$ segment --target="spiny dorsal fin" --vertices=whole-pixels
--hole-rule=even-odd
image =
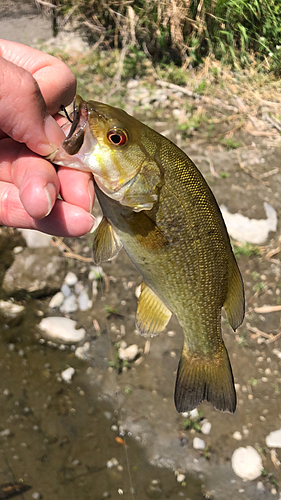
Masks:
[[[98,265],[102,262],[110,260],[117,255],[122,247],[122,244],[120,240],[115,231],[107,219],[103,216],[102,220],[96,229],[93,234],[93,258],[94,262]]]
[[[138,301],[138,305],[136,319],[136,326],[139,332],[144,335],[145,334],[152,336],[163,331],[171,317],[172,313],[171,312],[151,289],[142,282],[141,293]]]
[[[236,407],[236,396],[232,372],[226,349],[222,341],[219,352],[211,357],[205,356],[192,356],[184,345],[178,368],[175,390],[175,405],[178,412],[190,411],[197,407],[204,400],[210,402],[217,410],[234,412]]]
[[[243,321],[245,312],[245,307],[244,290],[242,278],[237,264],[234,256],[230,261],[230,275],[226,299],[224,304],[224,308],[226,312],[228,320],[231,326],[234,330],[240,326]]]

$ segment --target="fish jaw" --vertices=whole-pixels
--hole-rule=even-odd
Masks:
[[[72,123],[63,126],[66,137],[58,150],[48,157],[55,164],[62,166],[92,173],[96,183],[106,195],[123,205],[131,208],[135,211],[150,210],[158,200],[159,185],[161,181],[158,166],[150,158],[134,139],[135,132],[127,132],[126,128],[134,129],[134,125],[142,126],[139,122],[121,110],[93,101],[86,102],[78,95],[74,102],[74,110],[71,115]],[[124,134],[125,144],[115,145],[109,142],[110,134],[115,135]]]

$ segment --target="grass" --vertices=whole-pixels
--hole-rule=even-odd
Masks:
[[[250,257],[257,256],[261,256],[260,248],[258,246],[248,243],[246,243],[242,245],[234,245],[233,249],[235,257],[238,258],[242,256]]]

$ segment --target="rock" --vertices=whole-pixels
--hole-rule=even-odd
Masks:
[[[52,236],[35,230],[23,229],[18,230],[20,231],[27,244],[28,248],[36,248],[49,247],[52,239]]]
[[[206,421],[204,422],[203,423],[201,427],[201,432],[206,435],[208,435],[210,433],[212,425],[210,422]]]
[[[256,244],[264,243],[267,239],[270,231],[276,231],[277,227],[277,215],[275,209],[265,201],[264,206],[267,217],[267,219],[255,220],[257,219],[250,219],[238,213],[231,214],[223,204],[220,208],[229,233],[231,237],[238,241]]]
[[[103,270],[101,266],[91,266],[90,271],[88,277],[89,280],[97,280],[102,278],[104,274]]]
[[[40,329],[47,337],[55,342],[70,343],[74,343],[83,340],[86,334],[84,328],[76,329],[75,327],[77,323],[73,320],[67,318],[61,317],[49,317],[43,319],[38,326]]]
[[[72,272],[68,272],[66,276],[64,281],[66,285],[71,286],[75,285],[77,283],[78,279],[76,275]]]
[[[134,344],[133,344],[126,348],[124,348],[120,347],[118,351],[120,359],[122,359],[126,361],[133,361],[136,357],[139,351],[139,349],[138,345]]]
[[[50,247],[46,248],[34,248],[36,249],[25,248],[20,254],[16,255],[14,262],[5,274],[2,286],[5,292],[12,296],[22,297],[28,295],[36,298],[52,294],[60,289],[65,272],[65,260],[60,254],[57,248]]]
[[[65,297],[66,297],[70,296],[72,292],[71,291],[68,285],[64,283],[61,288],[61,291]]]
[[[65,299],[63,303],[60,307],[60,311],[63,313],[69,314],[68,313],[77,311],[78,308],[76,296],[73,294],[72,294],[65,298]]]
[[[247,448],[241,447],[235,450],[232,456],[231,462],[233,471],[235,472],[235,474],[243,479],[249,480],[253,480],[259,477],[262,473],[263,467],[262,460],[260,456],[256,450],[250,446],[245,447]]]
[[[113,468],[114,466],[118,466],[119,463],[117,459],[113,457],[113,458],[108,461],[107,464],[107,468]]]
[[[63,380],[67,383],[71,383],[73,376],[75,372],[75,369],[72,367],[70,367],[61,372],[62,381]]]
[[[241,432],[237,431],[235,431],[232,437],[236,440],[238,440],[238,441],[242,440],[242,436]]]
[[[91,343],[87,342],[82,346],[78,347],[75,351],[75,356],[79,358],[79,359],[83,359],[83,360],[87,359],[87,353],[89,352],[90,348],[90,344]]]
[[[4,321],[8,322],[9,323],[14,320],[18,320],[18,318],[22,316],[25,310],[24,306],[16,304],[11,301],[6,301],[0,300],[0,315],[4,317]]]
[[[64,300],[64,296],[62,292],[57,292],[52,298],[49,304],[49,307],[52,308],[56,308],[61,306]]]
[[[83,289],[80,294],[78,298],[78,302],[79,308],[81,311],[85,311],[91,308],[92,306],[92,302],[89,298],[87,291],[84,289]]]
[[[183,474],[179,473],[177,476],[177,482],[181,483],[185,480],[186,476]]]
[[[193,448],[199,450],[204,450],[205,448],[205,444],[204,440],[201,439],[197,437],[196,436],[193,440]]]
[[[279,448],[281,448],[281,429],[280,429],[270,433],[266,438],[266,443],[268,447]]]

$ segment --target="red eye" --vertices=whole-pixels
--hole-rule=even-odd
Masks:
[[[127,135],[124,131],[116,129],[115,129],[108,131],[107,137],[110,143],[114,145],[115,146],[123,146],[127,141]]]

